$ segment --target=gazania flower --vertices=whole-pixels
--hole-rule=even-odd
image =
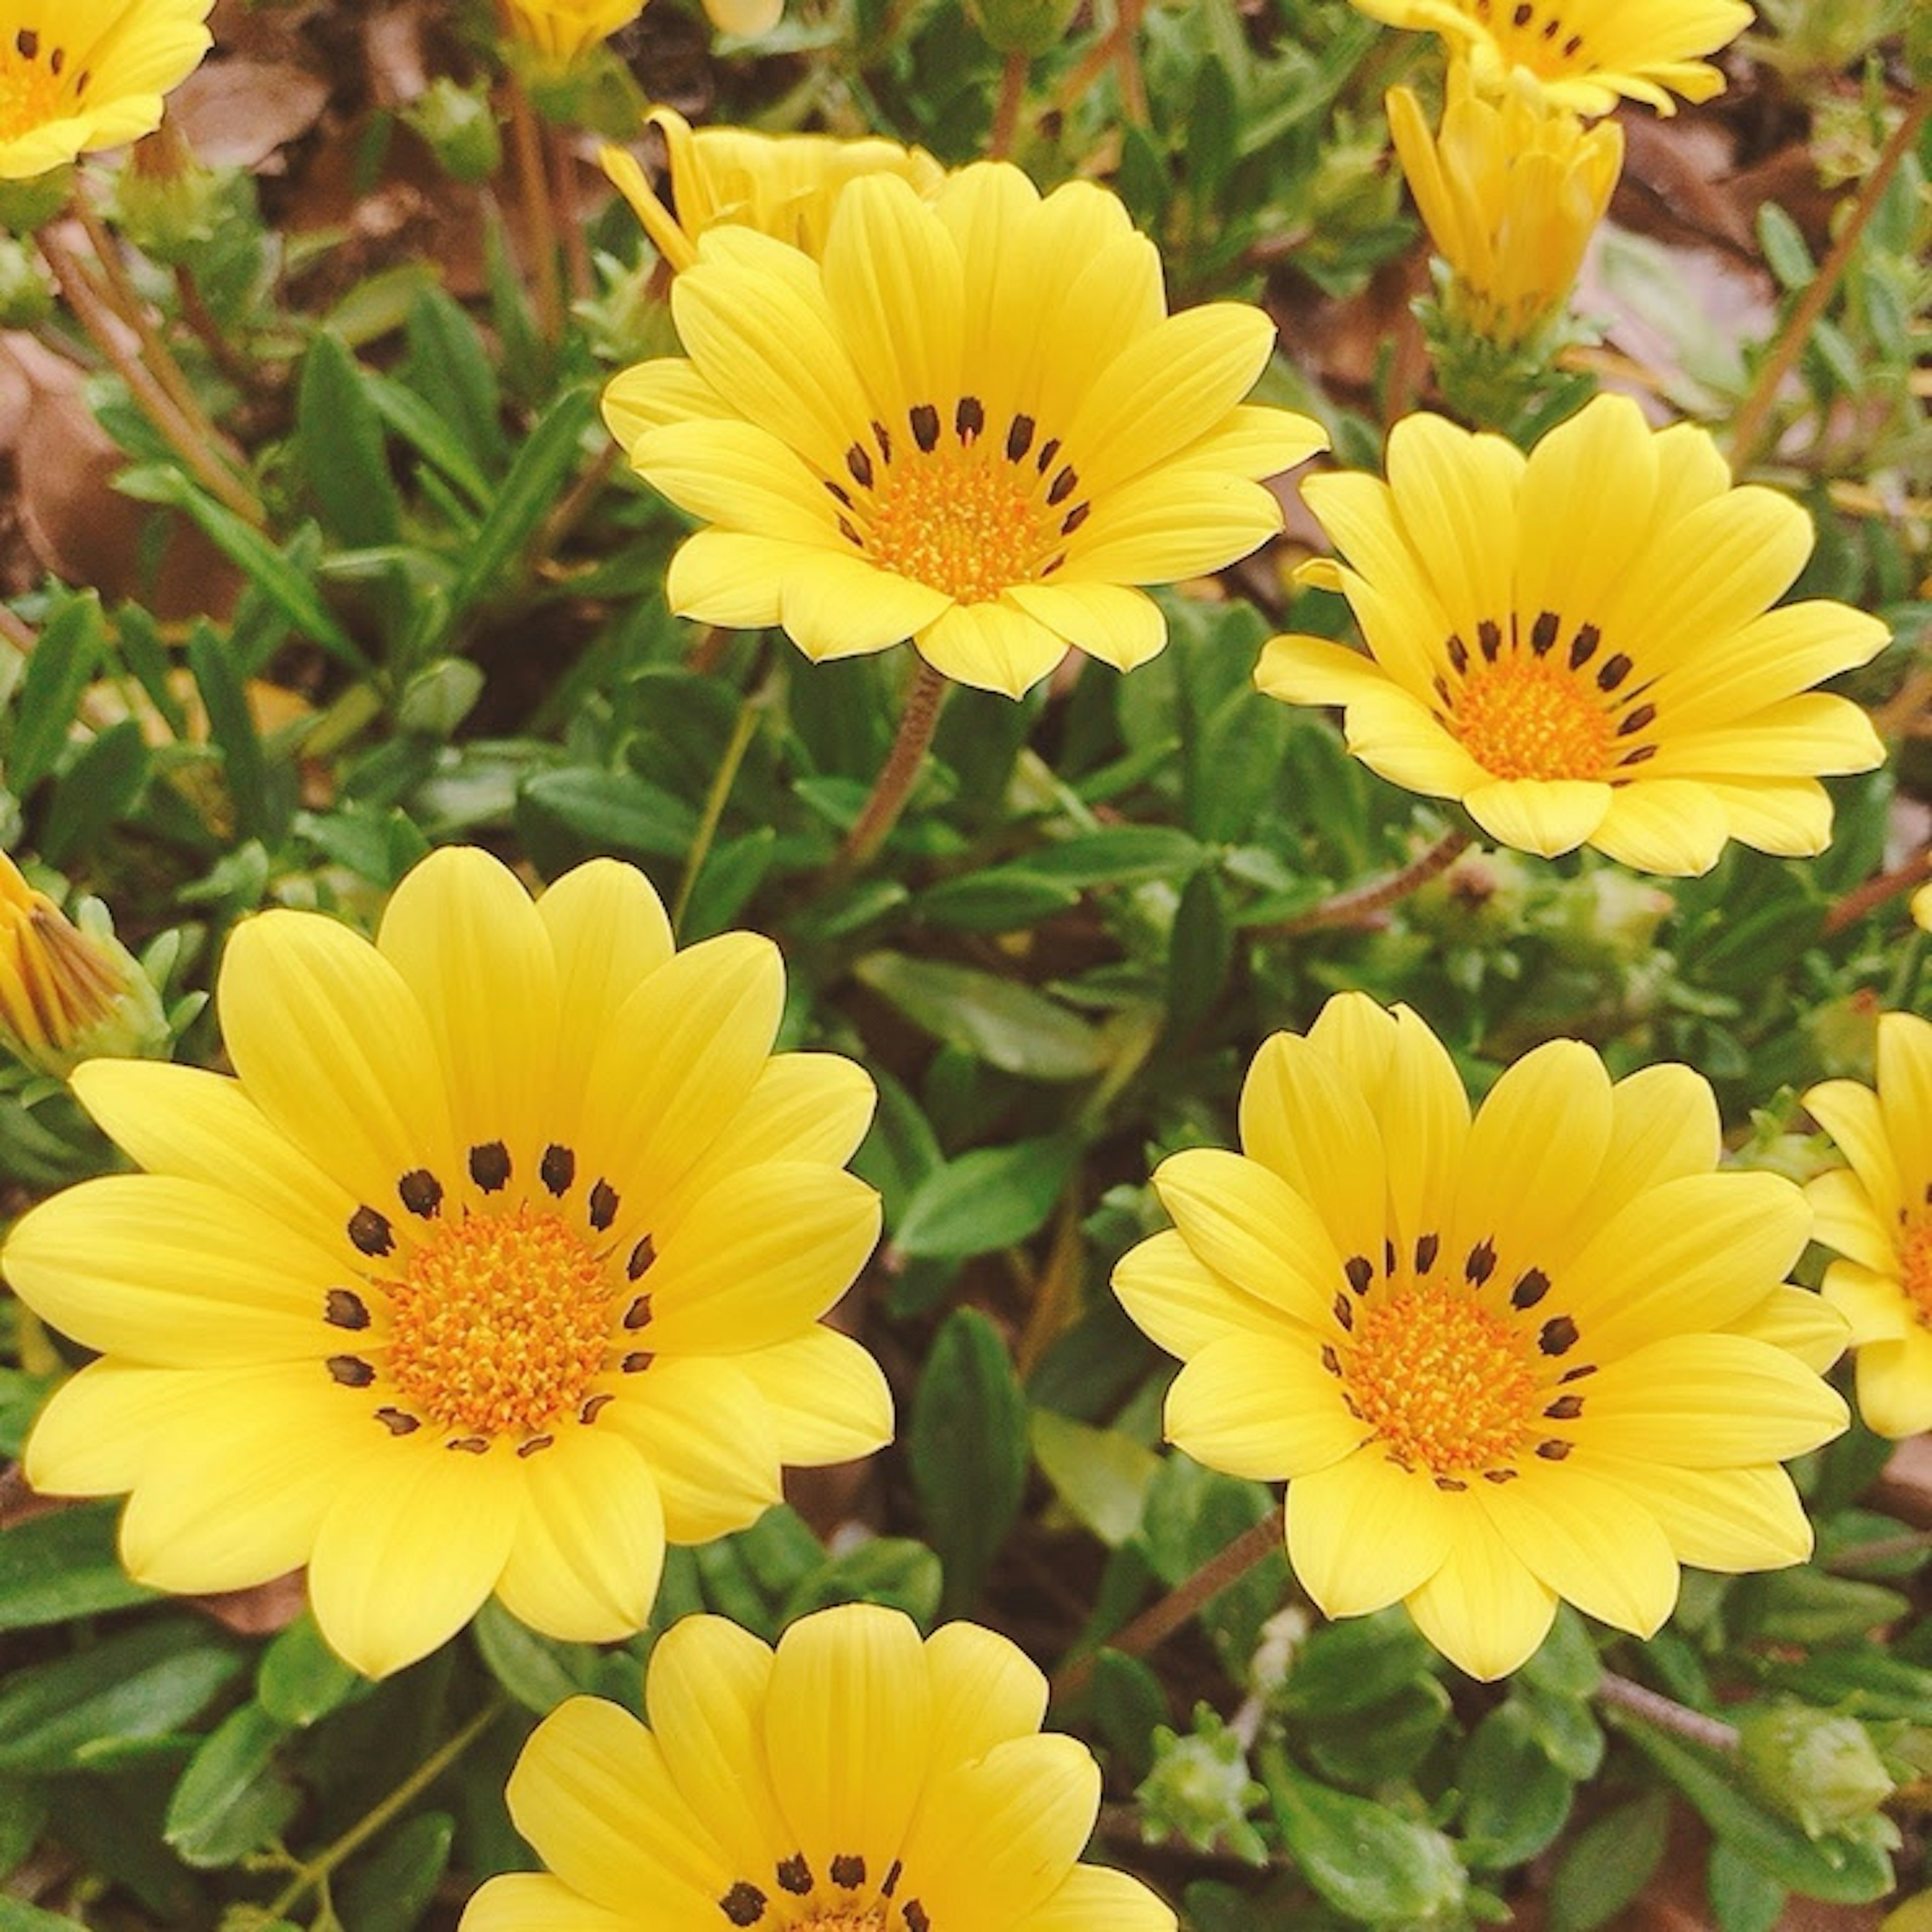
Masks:
[[[1672,1611],[1682,1563],[1738,1572],[1803,1561],[1811,1531],[1780,1460],[1818,1446],[1844,1427],[1845,1406],[1818,1375],[1842,1347],[1843,1328],[1817,1297],[1783,1281],[1805,1244],[1810,1217],[1797,1187],[1767,1173],[1716,1172],[1720,1124],[1708,1085],[1682,1066],[1654,1066],[1612,1084],[1595,1052],[1573,1040],[1544,1045],[1506,1070],[1473,1120],[1449,1055],[1415,1014],[1347,994],[1331,1000],[1307,1036],[1276,1035],[1257,1055],[1240,1096],[1241,1153],[1192,1150],[1164,1162],[1154,1183],[1176,1227],[1130,1251],[1114,1286],[1136,1322],[1185,1364],[1166,1401],[1168,1437],[1208,1466],[1250,1479],[1288,1478],[1288,1550],[1298,1577],[1327,1615],[1352,1616],[1402,1600],[1429,1639],[1466,1671],[1489,1678],[1512,1671],[1538,1647],[1561,1597],[1606,1623],[1648,1636]]]
[[[1804,1104],[1834,1141],[1850,1166],[1820,1175],[1806,1189],[1816,1214],[1816,1238],[1842,1256],[1827,1269],[1823,1295],[1846,1316],[1856,1350],[1856,1396],[1864,1422],[1880,1435],[1899,1438],[1932,1427],[1932,1024],[1907,1013],[1886,1013],[1878,1023],[1876,1092],[1849,1079],[1828,1082],[1806,1094]]]
[[[513,40],[529,50],[541,68],[556,72],[567,69],[590,50],[639,16],[646,0],[501,0]]]
[[[163,97],[196,68],[212,44],[205,23],[213,0],[0,0],[0,179],[27,179],[74,160],[80,153],[121,146],[152,132],[162,119]]]
[[[1888,634],[1876,620],[1823,599],[1770,609],[1802,568],[1814,542],[1810,518],[1791,500],[1762,487],[1734,488],[1712,437],[1687,424],[1653,433],[1628,398],[1600,395],[1523,457],[1498,436],[1471,434],[1429,414],[1405,418],[1390,434],[1388,484],[1355,473],[1310,478],[1303,494],[1349,564],[1306,566],[1307,577],[1346,595],[1369,648],[1367,657],[1315,638],[1279,637],[1266,645],[1256,677],[1263,691],[1292,702],[1343,706],[1349,748],[1388,779],[1424,793],[1456,799],[1495,839],[1546,856],[1588,844],[1640,871],[1684,875],[1708,871],[1729,838],[1774,854],[1813,855],[1829,842],[1832,806],[1818,776],[1875,767],[1884,752],[1864,712],[1812,686],[1876,655]]]
[[[716,625],[782,627],[813,659],[878,651],[910,636],[929,664],[959,682],[1019,695],[1076,645],[1124,670],[1161,649],[1166,628],[1159,608],[1135,586],[1204,574],[1244,555],[1280,528],[1280,506],[1259,482],[1324,446],[1323,432],[1302,416],[1241,404],[1269,356],[1275,332],[1259,309],[1222,303],[1168,316],[1158,256],[1112,194],[1079,182],[1044,198],[1011,166],[981,164],[952,177],[929,202],[904,178],[873,174],[848,186],[833,212],[821,262],[745,229],[712,227],[672,287],[672,312],[690,358],[650,361],[616,377],[605,394],[605,418],[641,475],[706,524],[675,554],[667,590],[679,613]]]
[[[725,126],[694,130],[675,110],[660,106],[646,118],[662,130],[668,148],[674,214],[658,196],[634,155],[614,146],[604,147],[600,158],[608,176],[629,202],[658,253],[677,271],[689,268],[697,259],[698,238],[718,224],[744,226],[788,243],[815,258],[823,255],[833,208],[844,186],[865,174],[890,173],[904,179],[921,195],[930,195],[944,178],[944,171],[927,152],[878,138],[846,140],[818,134],[771,135]]]
[[[1622,96],[1674,113],[1673,93],[1694,103],[1712,98],[1725,86],[1722,72],[1700,58],[1724,46],[1751,22],[1752,10],[1742,0],[1354,0],[1360,11],[1400,28],[1435,32],[1470,60],[1479,84],[1493,89],[1520,76],[1539,86],[1554,102],[1591,116],[1609,112]]]
[[[1564,306],[1588,242],[1607,208],[1622,164],[1622,130],[1614,122],[1586,129],[1568,110],[1547,106],[1533,92],[1514,88],[1494,103],[1475,92],[1466,62],[1453,62],[1440,131],[1432,137],[1415,95],[1406,88],[1394,88],[1386,98],[1390,130],[1410,188],[1436,248],[1452,272],[1449,302],[1459,318],[1479,334],[1504,344],[1528,338]]]
[[[1039,1734],[1048,1688],[1039,1671],[1006,1640],[972,1624],[952,1623],[926,1641],[900,1612],[850,1604],[794,1623],[773,1652],[743,1630],[718,1617],[691,1616],[669,1630],[652,1652],[646,1694],[649,1730],[615,1704],[582,1696],[558,1707],[531,1736],[508,1786],[511,1816],[550,1870],[494,1877],[470,1901],[462,1932],[653,1932],[672,1928],[743,1932],[1172,1932],[1174,1916],[1136,1880],[1077,1862],[1097,1814],[1101,1779],[1089,1751],[1071,1737]]]
[[[56,1394],[26,1448],[30,1481],[52,1494],[132,1492],[120,1544],[130,1573],[161,1588],[200,1592],[249,1586],[307,1562],[312,1606],[328,1642],[358,1670],[380,1676],[423,1655],[461,1626],[492,1591],[523,1621],[562,1639],[609,1641],[640,1627],[655,1597],[664,1538],[697,1542],[746,1526],[778,1496],[781,1462],[823,1463],[868,1453],[890,1436],[890,1397],[869,1355],[817,1322],[846,1288],[876,1238],[876,1198],[840,1167],[866,1128],[873,1092],[860,1070],[835,1055],[770,1053],[784,997],[779,956],[766,939],[732,933],[674,953],[664,914],[640,873],[608,860],[580,867],[532,903],[513,874],[481,851],[452,849],[426,859],[395,892],[374,945],[326,916],[272,910],[238,928],[223,961],[218,1002],[236,1079],[174,1065],[92,1061],[74,1083],[83,1104],[147,1172],[86,1181],[30,1211],[0,1258],[22,1300],[101,1356]]]
[[[30,886],[10,858],[0,853],[0,1045],[32,1067],[64,1078],[78,1062],[96,1054],[134,1054],[155,1049],[166,1035],[158,1000],[146,976],[101,922],[78,928],[45,894]]]

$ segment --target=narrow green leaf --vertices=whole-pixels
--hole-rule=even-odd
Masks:
[[[1129,884],[1159,879],[1178,879],[1201,866],[1208,855],[1190,834],[1174,826],[1148,824],[1110,827],[1034,849],[1025,856],[1025,868],[1033,874],[1078,887]]]
[[[435,410],[411,388],[394,379],[375,372],[363,372],[364,392],[382,420],[466,496],[478,512],[487,508],[493,490],[490,479],[464,442]]]
[[[1556,1870],[1548,1898],[1550,1932],[1595,1932],[1635,1900],[1660,1863],[1667,1841],[1670,1808],[1666,1793],[1655,1790],[1594,1821],[1571,1840]]]
[[[294,451],[326,530],[352,547],[388,544],[398,541],[402,525],[401,506],[389,466],[382,422],[356,360],[338,337],[325,328],[315,334],[304,358],[297,398]]]
[[[196,625],[188,646],[188,662],[208,714],[210,738],[220,753],[235,818],[238,838],[271,838],[280,828],[274,826],[267,764],[249,707],[243,682],[221,641],[206,622]]]
[[[32,648],[17,694],[4,764],[6,785],[17,796],[24,796],[57,760],[88,683],[94,674],[106,636],[98,597],[90,591],[69,598],[40,632]]]
[[[970,968],[880,951],[860,959],[854,968],[854,975],[931,1035],[1004,1071],[1053,1082],[1078,1080],[1098,1071],[1105,1058],[1105,1047],[1096,1030],[1041,993],[1029,987]]]
[[[960,1309],[950,1316],[936,1335],[916,1390],[908,1437],[911,1472],[927,1528],[944,1568],[944,1605],[949,1614],[959,1614],[976,1601],[986,1572],[1017,1515],[1030,1460],[1026,1402],[1005,1342],[992,1323],[974,1310]]]
[[[1028,928],[1079,902],[1079,889],[1064,881],[1045,878],[1020,866],[994,868],[944,881],[920,895],[914,904],[916,914],[928,923],[970,932],[998,933]]]
[[[101,733],[80,753],[59,782],[42,830],[40,849],[51,864],[62,865],[74,855],[92,850],[105,832],[129,811],[146,779],[151,758],[138,721],[127,718]]]
[[[56,1510],[0,1532],[0,1630],[38,1627],[152,1600],[156,1593],[129,1579],[120,1564],[116,1544],[118,1504],[110,1500]]]
[[[696,835],[697,814],[687,802],[638,776],[592,767],[574,767],[536,774],[525,782],[518,796],[518,821],[544,870],[552,872],[591,852],[613,851],[648,856],[682,857]]]
[[[1149,1490],[1160,1467],[1160,1460],[1151,1450],[1120,1431],[1093,1427],[1044,1408],[1033,1413],[1030,1432],[1033,1453],[1061,1503],[1110,1549],[1121,1546],[1135,1535],[1140,1526]]]
[[[329,1648],[310,1612],[306,1611],[271,1642],[262,1656],[256,1676],[256,1696],[262,1707],[282,1724],[302,1729],[368,1691],[369,1682]]]
[[[1053,1136],[998,1148],[974,1149],[928,1173],[914,1189],[892,1233],[893,1246],[910,1256],[961,1258],[1016,1244],[1028,1238],[1045,1224],[1065,1187],[1078,1153],[1078,1143],[1068,1136]]]
[[[299,1800],[293,1787],[273,1772],[275,1750],[286,1735],[285,1727],[256,1702],[240,1706],[197,1746],[170,1799],[162,1832],[164,1840],[187,1864],[208,1869],[228,1866],[263,1846],[292,1816]]]
[[[471,1628],[478,1648],[488,1669],[506,1690],[526,1708],[543,1716],[562,1701],[589,1688],[596,1654],[586,1646],[568,1644],[541,1635],[520,1622],[493,1598],[484,1604]]]
[[[410,353],[406,376],[411,388],[460,436],[476,463],[492,469],[507,446],[502,421],[502,396],[494,368],[479,329],[461,305],[438,286],[421,290],[410,306],[406,326]]]
[[[341,1922],[356,1932],[411,1932],[427,1912],[448,1865],[454,1833],[454,1819],[447,1813],[431,1810],[410,1818],[386,1834],[371,1852],[351,1868],[339,1892]]]

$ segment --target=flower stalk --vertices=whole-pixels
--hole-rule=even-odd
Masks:
[[[880,849],[902,813],[932,740],[948,684],[944,675],[922,659],[908,697],[896,736],[865,806],[840,850],[833,868],[836,877],[846,878],[866,865]]]

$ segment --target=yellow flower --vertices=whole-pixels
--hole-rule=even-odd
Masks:
[[[1686,1066],[1656,1066],[1613,1084],[1595,1052],[1574,1040],[1546,1044],[1506,1070],[1473,1119],[1449,1054],[1416,1015],[1349,993],[1331,1000],[1306,1036],[1276,1035],[1258,1054],[1240,1096],[1241,1153],[1192,1150],[1164,1162],[1154,1183],[1175,1226],[1124,1257],[1114,1286],[1134,1320],[1185,1364],[1166,1401],[1167,1436],[1198,1461],[1245,1478],[1288,1478],[1287,1547],[1298,1576],[1327,1615],[1352,1616],[1402,1600],[1428,1638],[1466,1671],[1489,1678],[1516,1669],[1543,1640],[1560,1597],[1610,1624],[1648,1636],[1672,1611],[1682,1563],[1735,1572],[1802,1562],[1812,1544],[1808,1522],[1779,1460],[1816,1448],[1844,1427],[1845,1405],[1819,1377],[1843,1346],[1843,1326],[1816,1295],[1783,1282],[1804,1244],[1811,1218],[1796,1186],[1766,1173],[1718,1172],[1720,1124],[1710,1088]]]
[[[463,1624],[492,1591],[523,1621],[560,1638],[604,1642],[639,1628],[654,1600],[665,1539],[694,1543],[745,1526],[779,1496],[780,1465],[846,1460],[890,1438],[890,1398],[870,1356],[818,1321],[850,1282],[877,1238],[876,1197],[841,1168],[868,1126],[873,1090],[861,1070],[836,1055],[770,1052],[784,997],[779,955],[767,939],[731,933],[674,953],[665,915],[641,874],[609,860],[580,866],[532,902],[513,874],[480,850],[452,849],[427,858],[395,891],[374,945],[328,916],[274,910],[239,927],[222,963],[218,1008],[237,1079],[183,1066],[100,1060],[80,1070],[75,1091],[145,1172],[84,1182],[32,1210],[0,1257],[22,1300],[101,1356],[55,1394],[26,1450],[31,1481],[51,1494],[132,1493],[121,1528],[130,1573],[161,1588],[194,1592],[246,1586],[307,1563],[312,1606],[329,1643],[362,1671],[380,1676],[424,1654]]]
[[[1318,426],[1290,412],[1241,405],[1273,348],[1274,326],[1258,308],[1224,303],[1167,315],[1159,257],[1112,194],[1080,182],[1042,198],[1016,168],[981,164],[950,178],[929,202],[893,175],[869,175],[846,188],[832,217],[822,262],[745,228],[712,227],[672,287],[672,311],[690,358],[650,361],[616,377],[605,393],[605,418],[640,473],[706,524],[673,558],[667,590],[678,612],[711,624],[782,627],[812,659],[878,651],[910,635],[927,662],[959,682],[1020,695],[1076,645],[1124,670],[1158,652],[1166,635],[1159,608],[1135,586],[1197,576],[1233,562],[1280,530],[1280,506],[1260,482],[1324,446]]]
[[[45,1072],[64,1078],[77,1063],[94,1054],[134,1054],[158,1047],[166,1034],[158,999],[144,974],[109,932],[77,928],[45,894],[31,887],[8,857],[0,853],[0,1042],[24,1062]]]
[[[160,124],[164,96],[196,67],[212,44],[205,24],[213,0],[0,0],[0,180],[27,179],[74,160],[82,152],[122,146],[151,132]]]
[[[1412,194],[1437,250],[1453,271],[1450,303],[1476,332],[1507,344],[1531,335],[1566,303],[1590,238],[1606,211],[1622,168],[1622,130],[1612,122],[1587,129],[1568,110],[1546,106],[1533,91],[1514,88],[1496,104],[1475,92],[1466,62],[1452,64],[1440,132],[1432,137],[1414,94],[1405,87],[1392,90],[1386,99],[1391,133]]]
[[[1909,903],[1910,915],[1916,925],[1922,930],[1932,931],[1932,883],[1918,888],[1912,896]]]
[[[1774,854],[1814,855],[1829,843],[1832,804],[1817,778],[1876,766],[1883,750],[1864,712],[1812,686],[1876,655],[1888,634],[1874,618],[1826,599],[1768,609],[1796,578],[1814,544],[1811,520],[1796,503],[1762,487],[1735,488],[1712,438],[1688,424],[1653,433],[1629,399],[1600,395],[1523,456],[1504,440],[1421,414],[1399,422],[1388,439],[1388,483],[1358,473],[1311,477],[1304,496],[1352,567],[1319,561],[1306,577],[1347,596],[1370,650],[1367,657],[1315,638],[1279,637],[1265,646],[1256,678],[1264,692],[1294,703],[1344,706],[1349,748],[1391,782],[1460,801],[1493,838],[1547,856],[1586,844],[1643,872],[1686,875],[1708,871],[1729,838]]]
[[[1883,1014],[1877,1028],[1876,1091],[1845,1078],[1826,1082],[1804,1095],[1804,1106],[1830,1135],[1850,1166],[1822,1174],[1808,1185],[1819,1241],[1843,1256],[1828,1268],[1822,1292],[1847,1319],[1855,1348],[1858,1404],[1866,1425],[1882,1436],[1900,1438],[1932,1428],[1932,1024],[1907,1013]]]
[[[646,117],[663,132],[668,153],[673,213],[658,196],[635,158],[623,149],[607,146],[599,156],[606,174],[629,202],[658,252],[676,270],[688,268],[697,260],[698,237],[719,224],[745,226],[796,247],[815,259],[823,256],[833,208],[844,187],[861,176],[882,172],[898,176],[922,196],[932,194],[945,178],[944,171],[926,151],[878,139],[844,140],[818,134],[770,135],[724,126],[694,130],[675,110],[660,106]]]
[[[1724,88],[1723,74],[1700,58],[1728,44],[1752,21],[1752,9],[1742,0],[1354,0],[1360,11],[1400,28],[1436,32],[1471,62],[1478,85],[1492,88],[1510,83],[1513,73],[1533,78],[1553,101],[1592,116],[1611,111],[1620,96],[1649,104],[1666,115],[1676,112],[1672,93],[1692,101],[1707,100]]]
[[[542,68],[554,72],[567,69],[590,50],[638,17],[646,0],[502,0],[512,38],[532,52]]]
[[[688,1617],[662,1637],[651,1656],[646,1694],[649,1730],[616,1704],[584,1696],[562,1704],[532,1734],[508,1783],[510,1813],[550,1870],[492,1878],[470,1901],[461,1932],[1173,1932],[1174,1915],[1126,1874],[1077,1863],[1099,1808],[1100,1774],[1087,1748],[1068,1736],[1040,1734],[1048,1689],[1041,1673],[1008,1640],[974,1624],[952,1623],[925,1641],[900,1612],[850,1604],[792,1624],[773,1652],[742,1629],[716,1616]]]

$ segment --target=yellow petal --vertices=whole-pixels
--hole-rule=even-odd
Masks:
[[[1850,1080],[1834,1080],[1811,1088],[1803,1097],[1804,1106],[1835,1143],[1864,1188],[1882,1225],[1889,1228],[1896,1224],[1906,1202],[1898,1157],[1888,1136],[1886,1120],[1876,1093]],[[1914,1172],[1924,1171],[1915,1159]]]
[[[1048,1690],[1044,1675],[1011,1640],[976,1624],[961,1622],[946,1624],[926,1641],[926,1654],[933,1696],[932,1762],[942,1767],[980,1758],[1003,1742],[1037,1733],[1046,1713]]]
[[[1778,1568],[1807,1560],[1814,1546],[1810,1525],[1789,1474],[1778,1467],[1719,1470],[1689,1470],[1622,1458],[1581,1447],[1564,1468],[1589,1470],[1624,1489],[1661,1527],[1681,1563],[1726,1574]]]
[[[916,636],[915,644],[925,661],[959,683],[1018,698],[1052,671],[1066,654],[1066,641],[1034,616],[1003,603],[954,604]]]
[[[1895,1341],[1877,1341],[1861,1348],[1856,1358],[1856,1390],[1861,1418],[1869,1429],[1891,1439],[1903,1439],[1932,1428],[1932,1334],[1915,1322]]]
[[[662,1500],[664,1533],[674,1543],[698,1544],[746,1528],[782,1498],[777,1437],[752,1386],[734,1366],[722,1360],[660,1358],[639,1376],[626,1378],[619,1397],[599,1418],[596,1426],[618,1431],[640,1452]]]
[[[1407,1596],[1434,1574],[1449,1552],[1455,1504],[1436,1490],[1426,1476],[1396,1468],[1379,1444],[1371,1442],[1328,1468],[1302,1477],[1289,1486],[1287,1502],[1287,1550],[1297,1577],[1327,1617],[1335,1618],[1371,1612]],[[1363,1534],[1364,1525],[1372,1523],[1373,1535]]]
[[[1690,779],[1646,778],[1614,790],[1608,810],[1589,841],[1596,849],[1635,870],[1672,877],[1700,877],[1714,865],[1730,834],[1730,820],[1722,802],[1707,787]]]
[[[1612,796],[1610,786],[1594,780],[1496,780],[1468,791],[1462,802],[1484,830],[1503,844],[1549,858],[1570,850],[1588,840],[1604,820]]]
[[[761,628],[778,624],[782,584],[794,565],[814,561],[822,552],[823,547],[707,528],[688,538],[674,554],[667,574],[664,596],[671,609],[680,616],[726,627]]]
[[[1098,1866],[1078,1865],[1070,1874],[1056,1891],[1015,1927],[1015,1932],[1176,1932],[1174,1912],[1141,1881],[1125,1873]]]
[[[1168,1392],[1164,1429],[1168,1438],[1195,1460],[1226,1474],[1264,1481],[1300,1477],[1334,1466],[1358,1449],[1368,1432],[1343,1406],[1339,1383],[1320,1366],[1312,1339],[1305,1347],[1244,1336],[1212,1342],[1185,1365]]]
[[[1197,1256],[1178,1230],[1168,1230],[1142,1240],[1120,1258],[1112,1276],[1114,1291],[1131,1318],[1157,1346],[1185,1360],[1230,1330],[1284,1336],[1281,1312],[1238,1288]]]
[[[947,592],[878,567],[854,552],[823,548],[797,556],[785,568],[780,596],[779,619],[789,638],[814,662],[875,652],[903,641],[939,621],[953,605]]]
[[[1120,671],[1130,670],[1159,653],[1167,641],[1166,621],[1158,604],[1136,589],[1100,582],[1058,582],[1016,585],[1004,593],[1006,600],[1070,643]]]
[[[1847,1322],[1851,1342],[1859,1346],[1903,1340],[1916,1325],[1916,1312],[1897,1276],[1895,1262],[1878,1271],[1848,1262],[1837,1262],[1827,1268],[1822,1292],[1824,1298]]]
[[[643,1932],[644,1921],[592,1903],[548,1874],[520,1872],[500,1875],[487,1880],[465,1904],[459,1932]],[[710,1917],[682,1919],[674,1916],[676,1907],[668,1906],[662,1932],[710,1932]]]
[[[776,1436],[778,1459],[788,1466],[820,1466],[868,1456],[892,1442],[895,1412],[891,1392],[878,1362],[859,1342],[821,1324],[790,1340],[733,1357],[732,1365],[746,1377],[760,1396]]]
[[[1850,1338],[1846,1320],[1832,1303],[1812,1290],[1791,1284],[1781,1284],[1727,1325],[1726,1332],[1753,1337],[1785,1351],[1814,1372],[1822,1374],[1830,1369],[1844,1352]]]
[[[1521,1666],[1540,1646],[1553,1620],[1557,1600],[1555,1592],[1533,1574],[1478,1509],[1460,1513],[1449,1554],[1436,1573],[1405,1600],[1420,1630],[1436,1648],[1469,1675],[1486,1681],[1506,1676]]]

